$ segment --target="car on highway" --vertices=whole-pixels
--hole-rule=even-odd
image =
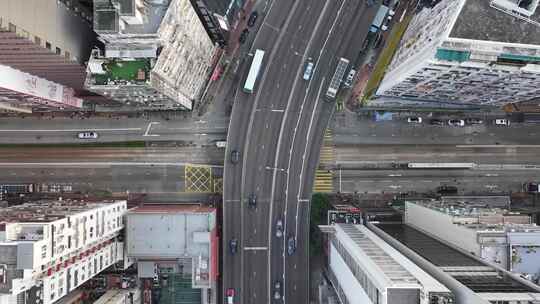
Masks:
[[[227,304],[232,304],[234,303],[235,291],[233,288],[228,288],[226,292],[227,302]]]
[[[89,131],[87,132],[82,132],[78,133],[78,138],[81,139],[96,139],[98,138],[98,134],[95,132]]]
[[[257,203],[257,196],[255,194],[251,194],[248,199],[248,203],[250,207],[255,208]]]
[[[453,126],[461,127],[465,126],[465,121],[461,119],[452,119],[448,120],[448,125]]]
[[[245,43],[245,42],[247,39],[248,33],[249,35],[249,31],[248,29],[244,29],[241,33],[239,37],[239,43],[241,44]]]
[[[229,248],[230,252],[232,255],[236,254],[238,246],[238,242],[236,238],[234,238],[229,241]]]
[[[231,163],[236,164],[239,162],[240,158],[240,152],[236,150],[233,150],[231,153],[231,155],[230,159]]]
[[[307,81],[308,80],[310,80],[313,70],[314,64],[311,57],[309,58],[308,59],[305,68],[303,76],[303,79]]]
[[[444,126],[445,124],[446,123],[442,120],[438,119],[431,119],[430,122],[431,126],[432,125]]]
[[[408,117],[407,120],[408,123],[419,124],[423,123],[422,122],[422,117]]]
[[[249,27],[253,27],[255,24],[258,17],[258,13],[257,11],[253,11],[250,15],[249,19],[248,20],[247,24]]]
[[[465,121],[465,123],[471,125],[482,124],[483,122],[483,120],[479,118],[466,118]]]
[[[276,236],[277,238],[281,238],[283,235],[283,223],[281,219],[278,219],[277,223],[276,224]]]
[[[287,243],[287,251],[288,255],[293,255],[296,249],[296,242],[294,237],[293,236],[289,236]]]
[[[281,299],[282,297],[282,286],[281,281],[277,280],[274,284],[274,299],[277,300]]]
[[[344,84],[347,87],[351,87],[353,83],[356,72],[354,69],[351,69],[348,74]]]
[[[495,119],[495,125],[508,126],[510,125],[510,121],[507,119]]]

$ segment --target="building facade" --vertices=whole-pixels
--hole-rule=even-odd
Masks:
[[[189,0],[166,0],[158,3],[140,0],[96,0],[94,4],[94,28],[104,45],[104,50],[94,50],[89,63],[86,84],[88,89],[125,104],[141,107],[161,109],[180,109],[191,110],[194,104],[201,96],[212,71],[217,48],[207,33]]]
[[[442,240],[446,241],[491,263],[497,264],[505,269],[521,274],[537,284],[540,278],[540,227],[532,224],[529,215],[510,214],[503,209],[461,204],[447,204],[436,201],[432,202],[416,202],[405,202],[405,215],[404,219],[406,224],[422,231],[428,231],[432,235]]]
[[[14,110],[21,109],[42,108],[46,109],[67,108],[78,108],[82,107],[82,101],[75,99],[75,95],[84,91],[85,65],[96,37],[92,30],[91,23],[92,17],[90,12],[83,6],[77,5],[77,1],[35,0],[20,1],[14,0],[0,1],[0,64],[2,68],[0,72],[0,77],[6,81],[0,86],[0,101],[4,104],[3,108]],[[40,82],[45,86],[46,91],[39,90]]]
[[[324,231],[329,232],[330,240],[329,244],[328,271],[330,279],[342,304],[353,303],[361,304],[370,303],[378,304],[383,303],[423,303],[427,304],[436,303],[454,303],[452,292],[409,260],[362,225],[344,224],[337,224],[324,227]]]
[[[124,226],[123,217],[126,211],[126,201],[118,201],[94,203],[75,201],[41,201],[0,209],[0,304],[15,303],[54,303],[101,271],[118,262],[123,260],[123,243],[117,238]]]
[[[434,104],[452,106],[458,105],[474,107],[483,106],[501,106],[505,104],[526,101],[540,96],[540,90],[536,84],[540,79],[540,10],[536,9],[539,1],[482,0],[442,0],[432,8],[425,8],[412,19],[377,91],[377,97],[372,100],[372,105],[395,106],[402,104]]]

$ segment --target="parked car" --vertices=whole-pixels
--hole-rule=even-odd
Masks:
[[[407,120],[408,123],[421,124],[422,122],[422,117],[408,117]]]
[[[532,182],[530,182],[526,184],[526,188],[527,192],[533,193],[537,193],[540,192],[540,188],[538,184],[539,183]]]
[[[277,280],[274,284],[274,299],[277,300],[281,299],[282,297],[282,288],[281,281]]]
[[[507,119],[495,119],[495,125],[508,126],[510,125],[510,121]]]
[[[473,124],[482,124],[483,122],[483,120],[479,118],[469,118],[465,119],[465,121],[467,124],[475,125]]]
[[[287,243],[287,251],[288,255],[293,255],[296,249],[296,242],[294,237],[293,236],[289,236]]]
[[[78,133],[78,138],[81,139],[96,139],[98,138],[98,134],[95,132],[87,131],[89,132],[84,132]]]
[[[240,152],[236,150],[234,150],[231,152],[231,156],[230,159],[231,163],[235,164],[239,162],[240,158]]]
[[[281,238],[283,235],[283,223],[281,219],[279,219],[276,224],[276,237]]]
[[[232,255],[236,254],[238,245],[238,242],[236,238],[234,238],[229,241],[229,246],[230,252]]]
[[[356,72],[354,69],[351,69],[348,74],[344,84],[347,87],[351,87],[353,83]]]
[[[257,197],[255,194],[251,194],[248,199],[248,203],[250,207],[254,208],[256,207]]]
[[[442,185],[442,186],[437,187],[437,193],[441,194],[442,195],[455,194],[458,192],[458,188],[455,186],[446,185]]]
[[[253,27],[255,24],[258,17],[258,13],[257,11],[253,11],[250,15],[249,19],[248,20],[247,24],[249,27]]]
[[[461,127],[465,126],[465,121],[461,119],[451,119],[447,121],[450,126],[454,126]]]
[[[304,72],[303,77],[304,80],[310,80],[313,71],[314,65],[313,61],[312,63],[312,57],[308,58]]]
[[[438,119],[431,119],[430,122],[431,126],[432,125],[444,126],[445,124],[446,123],[442,120]]]
[[[239,41],[241,44],[245,43],[245,42],[247,39],[248,33],[249,35],[249,31],[248,29],[244,29],[241,33],[239,37]]]
[[[232,288],[228,288],[226,294],[227,300],[227,304],[234,304],[235,290]]]

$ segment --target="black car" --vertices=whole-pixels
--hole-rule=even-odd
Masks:
[[[230,253],[234,255],[237,251],[238,242],[236,238],[229,240],[229,245]]]
[[[258,17],[258,13],[257,11],[253,11],[250,16],[248,20],[247,25],[250,27],[254,26]]]
[[[438,119],[431,119],[430,122],[431,126],[432,125],[444,126],[445,124],[446,123],[442,120]]]
[[[458,190],[459,189],[455,186],[447,185],[444,185],[437,187],[437,193],[441,194],[442,195],[457,194]]]
[[[244,29],[241,33],[239,37],[239,41],[241,44],[245,43],[246,40],[249,33],[249,30],[248,29]]]
[[[256,207],[257,197],[255,194],[252,194],[249,196],[248,203],[250,207],[254,208]]]
[[[231,163],[235,164],[239,162],[240,156],[240,155],[239,151],[235,150],[234,149],[231,153],[231,157],[230,159]]]

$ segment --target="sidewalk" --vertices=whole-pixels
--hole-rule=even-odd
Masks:
[[[239,64],[239,50],[241,46],[239,40],[242,31],[247,28],[247,20],[255,5],[256,0],[248,0],[245,4],[243,9],[239,10],[236,22],[230,27],[232,28],[229,34],[227,45],[214,68],[212,76],[204,94],[201,99],[200,105],[194,109],[199,117],[208,113],[212,107],[220,106],[223,108],[220,111],[227,115],[232,108],[232,101],[225,98],[216,98],[222,92],[222,88],[229,86],[234,86],[234,82],[237,78],[236,72]],[[215,101],[221,101],[225,104],[217,105]]]

